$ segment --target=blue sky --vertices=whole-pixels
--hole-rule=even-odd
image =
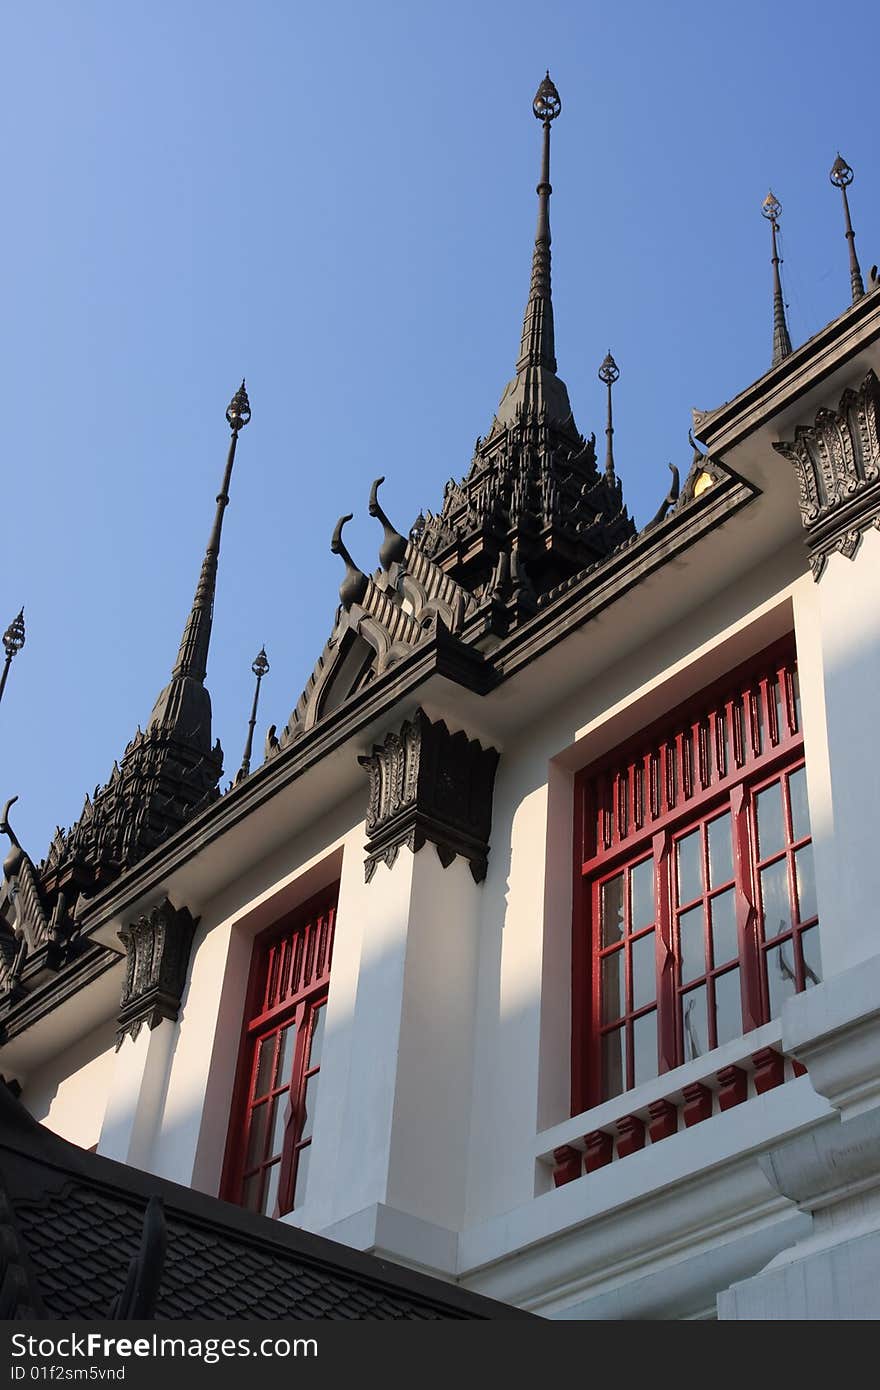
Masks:
[[[134,4],[33,0],[4,14],[2,259],[3,529],[0,551],[0,629],[25,605],[29,632],[0,709],[0,796],[21,795],[13,822],[35,859],[109,771],[166,680],[193,592],[226,451],[225,405],[244,373],[254,416],[241,441],[226,520],[208,685],[230,775],[240,760],[251,694],[250,662],[263,641],[271,659],[259,724],[284,723],[331,628],[341,567],[328,548],[336,516],[352,509],[351,546],[365,569],[375,564],[377,529],[365,513],[371,479],[385,473],[384,503],[401,528],[441,499],[446,478],[463,474],[513,368],[528,282],[540,142],[530,98],[548,65],[564,100],[553,147],[553,270],[559,363],[582,431],[603,431],[603,393],[595,373],[609,345],[619,364],[614,442],[625,498],[640,525],[654,512],[667,486],[667,459],[687,464],[690,406],[708,409],[733,396],[768,367],[771,345],[769,230],[759,211],[769,184],[783,203],[784,284],[795,345],[847,307],[848,273],[839,200],[827,177],[838,146],[857,172],[850,199],[864,273],[880,255],[880,175],[876,161],[876,8],[865,3],[687,4],[424,0],[207,2]]]

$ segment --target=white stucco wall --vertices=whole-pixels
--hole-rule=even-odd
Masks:
[[[67,1048],[57,1057],[27,1077],[21,1098],[34,1117],[65,1138],[85,1148],[90,1148],[97,1144],[103,1123],[115,1053],[115,1021],[110,1019]]]

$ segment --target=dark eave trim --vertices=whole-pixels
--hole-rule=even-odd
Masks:
[[[491,655],[500,682],[508,679],[626,594],[652,574],[724,523],[759,494],[759,489],[745,480],[731,477],[729,481],[717,484],[696,503],[647,532],[642,532],[631,545],[617,552],[592,570],[499,645]]]
[[[720,439],[725,449],[735,445],[762,421],[769,419],[810,391],[861,351],[880,333],[880,290],[875,288],[730,401],[709,412],[700,413],[694,427],[695,436],[711,451]]]
[[[57,972],[28,992],[10,1002],[0,1016],[0,1043],[6,1044],[53,1013],[56,1008],[68,1002],[121,961],[121,953],[98,943],[90,942],[80,955],[59,968]],[[22,977],[22,984],[27,986],[28,978],[40,974],[45,969],[44,950],[29,959]]]

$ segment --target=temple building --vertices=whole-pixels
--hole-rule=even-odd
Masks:
[[[58,830],[42,859],[18,841],[11,800],[0,823],[9,843],[0,908],[0,1225],[5,1225],[7,1309],[50,1315],[270,1316],[804,1319],[880,1317],[880,751],[864,730],[880,681],[880,280],[861,275],[847,196],[853,172],[839,156],[830,174],[841,195],[850,273],[841,315],[801,346],[792,345],[779,276],[779,202],[768,194],[772,302],[766,373],[716,409],[694,413],[690,460],[659,486],[657,515],[640,530],[628,511],[613,452],[614,357],[602,361],[604,449],[579,427],[556,361],[550,256],[550,143],[561,101],[548,73],[532,103],[541,134],[537,227],[520,345],[512,375],[463,475],[408,530],[370,477],[360,499],[376,522],[377,565],[349,552],[342,516],[330,542],[340,561],[339,607],[323,651],[254,756],[265,651],[258,660],[245,756],[225,774],[206,682],[221,536],[251,408],[244,382],[227,408],[228,452],[212,527],[176,663],[150,714],[72,827]],[[254,1275],[248,1297],[217,1284],[234,1261]]]

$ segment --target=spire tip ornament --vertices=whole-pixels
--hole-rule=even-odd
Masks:
[[[534,97],[532,107],[535,117],[544,122],[555,120],[561,112],[561,100],[558,90],[550,77],[549,68]]]
[[[613,452],[612,388],[613,384],[619,379],[620,371],[609,349],[599,369],[597,375],[607,388],[606,456],[605,467],[606,479],[610,485],[616,486],[616,479]]]
[[[852,303],[856,303],[865,293],[861,271],[855,248],[855,235],[852,225],[847,192],[848,187],[853,181],[854,175],[853,171],[839,151],[829,174],[830,182],[840,190],[843,202],[845,223],[845,234],[849,247],[849,262]]]
[[[226,411],[226,419],[235,434],[250,422],[251,416],[251,408],[243,377],[241,385],[232,398]]]
[[[773,281],[773,352],[771,366],[776,366],[793,351],[786,320],[779,268],[781,261],[778,251],[779,220],[782,209],[781,204],[770,189],[761,206],[762,216],[771,224]]]
[[[5,660],[2,672],[0,676],[0,699],[2,699],[12,661],[25,644],[26,640],[26,634],[24,618],[24,612],[23,607],[7,628],[2,637],[2,642],[5,653]]]

